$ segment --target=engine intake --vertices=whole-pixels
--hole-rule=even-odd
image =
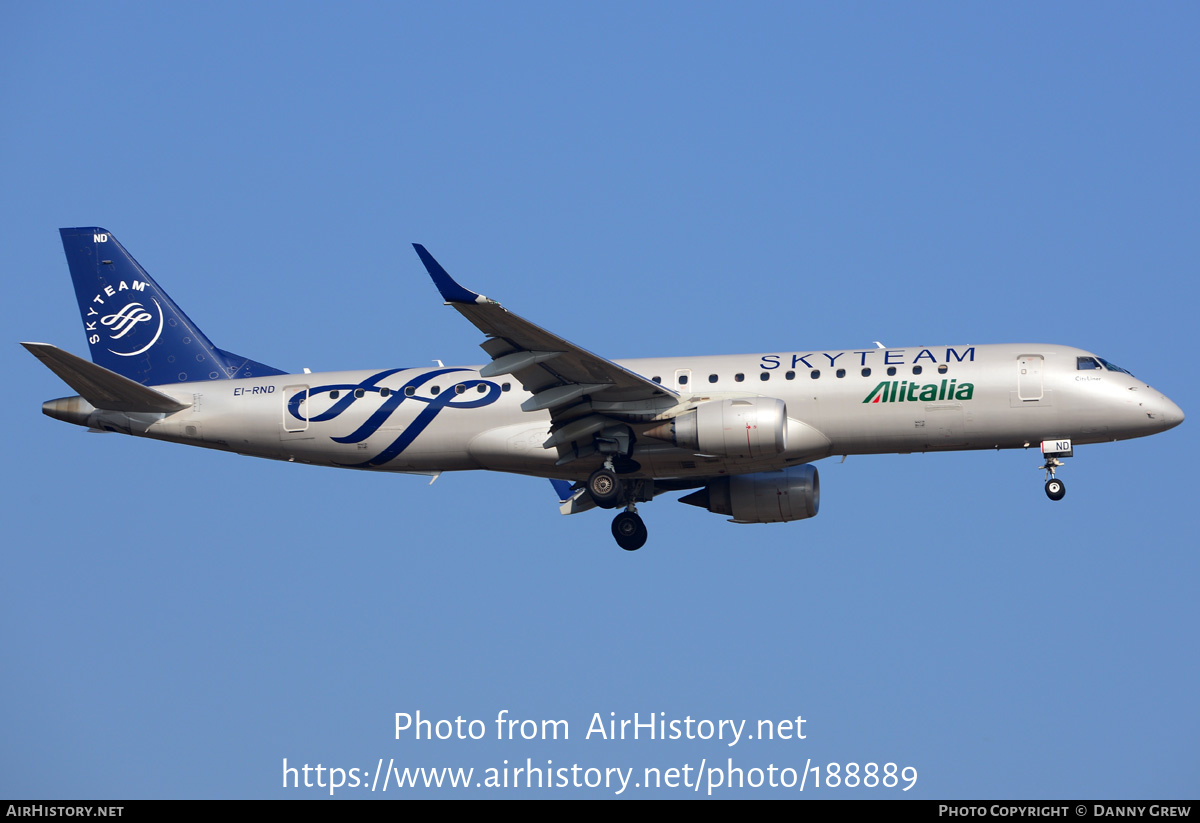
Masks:
[[[764,472],[718,478],[700,490],[681,498],[680,502],[705,508],[711,512],[730,516],[734,523],[765,523],[794,521],[815,516],[819,509],[819,475],[815,466],[808,464],[773,472]]]
[[[646,436],[671,442],[677,446],[701,453],[741,458],[773,457],[786,449],[787,415],[785,402],[777,398],[756,397],[709,401],[645,432]]]

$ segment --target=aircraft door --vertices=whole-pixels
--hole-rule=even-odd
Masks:
[[[287,438],[288,434],[301,435],[306,434],[309,424],[308,398],[309,387],[305,385],[284,386],[283,395],[281,438]],[[291,409],[293,398],[299,397],[295,407],[295,412]]]
[[[1043,398],[1043,372],[1044,358],[1040,355],[1023,355],[1018,358],[1018,398],[1022,401],[1036,401]]]
[[[962,403],[941,403],[926,405],[925,412],[926,449],[950,449],[961,448],[966,445],[964,408]]]

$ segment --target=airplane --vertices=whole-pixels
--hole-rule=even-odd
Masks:
[[[1043,344],[884,347],[614,361],[595,355],[462,286],[418,243],[414,248],[443,300],[483,332],[487,364],[310,373],[290,373],[216,347],[105,228],[59,229],[91,352],[91,362],[45,342],[21,344],[79,394],[44,402],[45,415],[97,431],[115,432],[296,463],[433,476],[449,471],[482,469],[551,479],[564,515],[596,508],[619,509],[610,527],[619,547],[633,552],[645,544],[648,532],[636,506],[666,492],[687,492],[679,501],[722,515],[739,524],[787,522],[813,517],[819,510],[820,481],[814,462],[829,456],[1041,447],[1047,497],[1061,501],[1066,487],[1056,473],[1076,446],[1152,435],[1180,425],[1185,415],[1173,401],[1117,365],[1080,348]]]

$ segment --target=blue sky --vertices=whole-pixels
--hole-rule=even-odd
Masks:
[[[57,227],[108,227],[220,346],[291,371],[480,362],[479,333],[438,299],[409,243],[423,242],[460,281],[583,346],[611,357],[1036,341],[1079,345],[1128,368],[1196,415],[1195,326],[1200,125],[1195,5],[1055,4],[569,4],[9,4],[0,67],[9,344],[0,353],[14,389],[0,413],[8,436],[1,502],[7,534],[0,585],[4,761],[0,797],[318,797],[327,791],[281,789],[282,762],[340,767],[541,765],[622,768],[872,762],[917,768],[916,797],[1195,797],[1198,709],[1194,421],[1151,439],[1079,448],[1065,470],[1066,500],[1046,501],[1034,451],[867,457],[823,461],[821,515],[804,523],[742,527],[665,497],[643,507],[651,542],[636,554],[615,549],[604,513],[560,517],[548,482],[494,474],[445,475],[431,488],[422,479],[301,467],[82,431],[40,415],[40,402],[69,392],[16,343],[43,340],[86,355]],[[805,718],[805,741],[585,741],[593,714],[722,720]],[[570,741],[397,741],[395,712],[431,718],[568,720]],[[718,790],[717,796],[901,796],[899,790],[805,789]],[[537,797],[613,796],[610,788],[531,791]],[[689,790],[628,791],[672,798]]]

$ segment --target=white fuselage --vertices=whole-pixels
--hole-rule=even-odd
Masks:
[[[742,459],[700,454],[642,435],[664,410],[623,418],[634,427],[636,440],[631,456],[642,467],[631,477],[681,478],[768,471],[833,455],[1034,447],[1047,438],[1069,438],[1077,445],[1138,437],[1169,429],[1183,419],[1182,412],[1168,398],[1126,372],[1078,366],[1088,351],[1043,343],[939,347],[798,352],[616,361],[623,367],[679,392],[682,401],[667,414],[714,399],[761,396],[783,399],[787,410],[787,445],[783,452],[768,458]],[[46,403],[46,414],[98,428],[263,457],[321,465],[418,473],[481,469],[567,479],[584,477],[601,462],[598,457],[562,462],[559,449],[542,447],[552,429],[549,411],[523,412],[520,407],[530,396],[510,375],[481,379],[478,366],[335,372],[170,384],[157,389],[191,406],[169,415],[96,411],[78,397]]]

